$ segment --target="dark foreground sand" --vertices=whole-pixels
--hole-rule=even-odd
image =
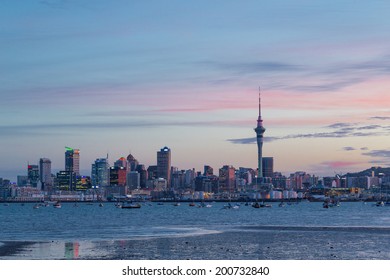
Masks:
[[[146,259],[150,260],[159,259],[165,260],[176,259],[184,260],[191,259],[205,260],[210,259],[218,260],[223,259],[249,259],[254,260],[258,259],[285,260],[318,260],[337,259],[362,260],[377,259],[390,260],[390,232],[381,230],[349,229],[342,230],[329,228],[313,229],[252,227],[231,231],[193,236],[154,238],[102,241],[85,240],[81,241],[21,242],[0,242],[0,259],[30,260],[35,259],[45,260],[58,259],[93,259],[97,260],[108,259],[133,259],[137,260]]]

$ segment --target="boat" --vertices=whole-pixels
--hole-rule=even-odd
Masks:
[[[122,208],[122,203],[115,203],[115,207],[118,208]]]
[[[192,202],[188,204],[190,205],[188,206],[192,207],[196,205],[194,202]]]
[[[135,208],[133,209],[141,208],[141,204],[139,203],[126,203],[122,204],[120,208],[125,209],[131,209]]]
[[[260,208],[260,204],[257,202],[256,202],[252,204],[252,207],[255,208]]]
[[[33,209],[36,209],[40,208],[40,204],[34,204]]]
[[[385,203],[383,201],[379,201],[377,202],[376,202],[375,206],[380,207],[385,206]]]
[[[103,203],[99,203],[99,207],[103,207],[105,205]]]
[[[260,203],[256,202],[253,204],[252,203],[252,207],[257,208],[269,208],[273,206],[270,204],[265,204],[264,202]]]
[[[282,201],[283,202],[280,202],[278,206],[281,207],[285,207],[286,204]]]
[[[176,202],[172,205],[175,206],[180,206],[180,203],[178,202]]]
[[[54,205],[53,203],[53,207],[56,208],[61,208],[62,206],[60,202],[58,200]]]

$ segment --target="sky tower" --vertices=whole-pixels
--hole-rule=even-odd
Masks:
[[[263,139],[263,135],[266,129],[263,126],[263,121],[261,115],[261,95],[260,86],[259,89],[259,113],[257,121],[257,127],[254,129],[256,133],[257,138],[258,154],[258,178],[263,178],[263,174],[262,169],[263,171],[262,164],[262,153]],[[260,182],[262,181],[261,179]]]

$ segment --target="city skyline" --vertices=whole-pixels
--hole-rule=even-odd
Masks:
[[[296,1],[287,3],[278,0],[271,3],[220,1],[191,3],[154,1],[150,2],[70,1],[47,0],[31,2],[18,5],[12,1],[4,1],[0,10],[0,22],[4,28],[0,36],[2,47],[0,70],[0,88],[1,100],[0,177],[12,179],[27,172],[26,163],[37,164],[40,158],[50,158],[53,170],[63,170],[63,146],[80,148],[80,174],[90,175],[91,163],[109,153],[111,162],[130,153],[146,166],[156,164],[156,150],[165,146],[172,148],[172,165],[184,169],[202,170],[205,164],[219,169],[223,165],[257,168],[257,148],[253,128],[256,124],[258,85],[262,87],[262,114],[267,132],[264,136],[263,157],[274,157],[274,170],[287,174],[302,170],[319,176],[361,170],[374,166],[389,166],[390,148],[388,143],[390,112],[389,77],[390,61],[388,30],[390,23],[387,13],[390,3],[379,1],[364,3],[339,1],[330,6],[328,1]]]

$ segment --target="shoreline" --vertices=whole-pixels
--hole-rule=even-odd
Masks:
[[[375,260],[390,260],[390,232],[358,230],[351,228],[348,232],[336,230],[295,230],[295,228],[265,228],[251,227],[249,231],[244,228],[235,230],[209,234],[185,236],[158,237],[139,239],[109,240],[40,241],[36,242],[30,241],[0,241],[0,259],[5,260],[11,259],[18,260],[260,260]]]

